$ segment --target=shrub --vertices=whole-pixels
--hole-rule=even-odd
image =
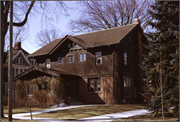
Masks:
[[[41,90],[39,91],[35,91],[33,94],[33,98],[37,100],[38,101],[40,106],[43,107],[46,105],[47,101],[47,91],[45,90]]]

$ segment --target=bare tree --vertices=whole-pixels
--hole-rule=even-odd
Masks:
[[[134,18],[138,18],[141,22],[141,25],[144,30],[147,26],[146,21],[151,19],[147,11],[150,9],[150,2],[152,1],[144,0],[120,0],[118,1],[84,1],[78,2],[85,8],[80,12],[82,15],[79,19],[75,20],[71,20],[70,25],[70,27],[74,30],[72,31],[76,33],[81,32],[89,32],[99,30],[107,29],[111,28],[125,25],[132,24]]]
[[[21,42],[25,40],[28,36],[28,32],[26,31],[28,31],[25,27],[25,26],[21,27],[14,27],[13,30],[13,41],[14,39],[13,45],[17,42]],[[5,37],[5,40],[4,51],[7,51],[9,48],[9,34],[7,33]]]
[[[44,29],[46,30],[41,30],[41,31],[37,33],[36,38],[37,36],[36,44],[41,47],[42,47],[47,44],[54,40],[55,39],[59,37],[60,37],[60,33],[59,29]]]
[[[52,22],[49,24],[45,24],[48,25],[52,24],[53,21],[52,16],[56,15],[57,18],[58,18],[58,16],[65,7],[66,9],[64,2],[62,1],[55,1],[57,2],[49,1],[14,1],[13,4],[14,13],[13,14],[13,26],[15,26],[20,27],[25,25],[28,21],[30,15],[34,15],[35,16],[36,14],[41,15],[42,23],[45,22]],[[7,33],[9,24],[8,16],[9,16],[10,5],[10,1],[1,1],[1,93],[3,93],[3,56],[5,41],[5,37]],[[1,113],[1,117],[4,117],[3,108],[4,107],[1,107]],[[3,100],[3,94],[1,94],[1,100]],[[3,106],[2,101],[0,105]],[[56,20],[60,20],[58,19],[56,19]],[[49,8],[50,7],[52,8]]]

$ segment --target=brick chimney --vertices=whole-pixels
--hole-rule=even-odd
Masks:
[[[139,19],[138,18],[134,18],[133,23],[134,24],[140,24],[141,26],[141,23]]]
[[[21,42],[16,42],[14,46],[14,50],[20,50],[21,48]]]

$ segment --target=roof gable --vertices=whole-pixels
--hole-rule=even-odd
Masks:
[[[20,54],[22,54],[23,57],[28,64],[31,65],[27,59],[25,55],[22,50],[18,50],[20,51],[13,57],[13,60],[17,58],[16,57]]]
[[[80,41],[75,38],[70,36],[71,35],[66,35],[61,41],[61,42],[56,45],[49,53],[50,54],[51,54],[64,42],[68,39],[74,42],[85,49],[87,49],[87,47],[82,39],[81,41]]]
[[[63,38],[56,39],[51,42],[38,50],[29,56],[29,57],[41,55],[52,54],[62,43],[68,39],[76,43],[80,46],[84,48],[85,49],[99,46],[115,44],[120,42],[125,36],[137,27],[138,27],[139,24],[130,24],[132,25],[127,25],[104,30],[94,32],[78,35],[73,36],[67,35]]]

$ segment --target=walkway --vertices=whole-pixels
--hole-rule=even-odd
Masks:
[[[115,113],[109,114],[98,116],[91,117],[75,120],[78,121],[112,121],[118,119],[126,118],[131,117],[137,115],[149,113],[147,110],[143,109],[138,109],[140,110],[128,111],[119,113]],[[50,112],[61,110],[74,108],[78,107],[91,106],[93,105],[79,105],[77,106],[71,106],[58,108],[47,110],[32,112],[32,115],[45,113]],[[16,119],[25,120],[31,120],[31,117],[22,117],[24,116],[28,116],[31,114],[29,113],[24,113],[20,114],[13,114],[12,118]],[[42,121],[49,121],[47,122],[54,121],[70,121],[68,120],[53,119],[51,118],[33,118],[33,120]],[[7,117],[9,116],[4,116]],[[73,121],[75,121],[74,119]]]

